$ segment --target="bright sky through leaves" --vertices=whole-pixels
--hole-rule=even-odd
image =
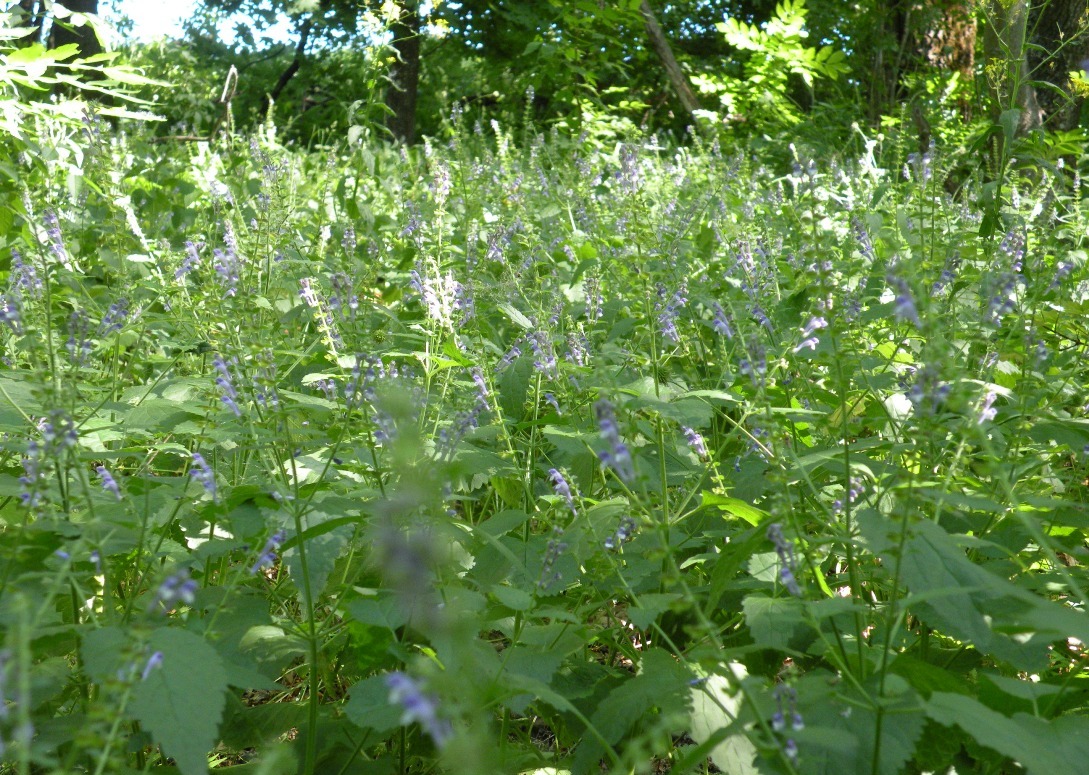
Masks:
[[[131,18],[135,24],[133,36],[142,40],[150,40],[165,36],[176,36],[181,34],[181,24],[193,11],[196,0],[171,0],[171,2],[148,2],[144,0],[114,0],[107,4],[103,4],[104,15],[111,21],[115,21],[118,15],[122,14]]]

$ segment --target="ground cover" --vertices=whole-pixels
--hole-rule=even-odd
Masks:
[[[206,144],[159,144],[94,123],[46,128],[41,153],[16,158],[6,170],[2,238],[8,277],[1,310],[0,597],[3,758],[12,772],[204,771],[210,766],[265,772],[946,772],[1053,772],[1088,755],[1085,678],[1087,379],[1085,216],[1078,173],[1059,164],[1010,171],[1002,186],[970,180],[952,197],[938,152],[919,155],[859,132],[853,146],[816,159],[792,146],[760,157],[693,136],[682,147],[643,136],[607,141],[456,125],[445,136],[411,152],[364,142],[306,151],[281,147],[272,129]]]

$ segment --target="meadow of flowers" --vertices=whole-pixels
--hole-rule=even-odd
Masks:
[[[854,145],[820,159],[792,146],[762,159],[693,134],[682,146],[642,136],[609,142],[453,123],[448,134],[409,151],[366,142],[304,151],[282,147],[272,129],[209,143],[160,144],[92,121],[44,130],[42,148],[3,165],[0,415],[0,736],[4,771],[19,773],[205,772],[211,767],[258,773],[743,773],[1057,773],[1089,758],[1086,498],[1089,413],[1086,223],[1076,159],[1012,170],[997,184],[972,179],[951,197],[940,152],[917,154],[858,131]]]

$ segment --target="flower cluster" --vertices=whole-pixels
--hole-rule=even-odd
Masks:
[[[802,596],[802,591],[796,579],[797,567],[793,544],[785,538],[779,523],[772,523],[767,530],[767,538],[773,543],[780,561],[780,581],[790,594],[796,597]]]
[[[28,442],[26,456],[23,461],[24,475],[18,478],[21,486],[20,499],[24,506],[30,509],[38,508],[45,500],[45,487],[50,479],[49,472],[49,461],[56,458],[66,450],[74,448],[78,442],[78,433],[73,419],[62,411],[58,410],[51,413],[48,419],[41,419],[38,426],[42,442],[32,439]]]
[[[637,526],[634,518],[629,515],[625,515],[621,519],[615,532],[606,538],[604,542],[604,549],[611,551],[615,550],[628,541],[633,536]]]
[[[179,267],[175,272],[175,280],[181,280],[190,272],[199,266],[200,261],[199,254],[199,249],[203,246],[191,241],[185,241],[185,247],[186,255]]]
[[[619,479],[628,485],[635,480],[634,462],[627,446],[621,439],[613,408],[610,402],[604,398],[593,404],[600,431],[603,438],[609,445],[609,449],[600,452],[599,457],[603,464],[611,468]]]
[[[216,273],[219,284],[224,288],[224,298],[232,297],[237,294],[240,277],[242,262],[237,252],[237,245],[232,231],[228,229],[224,234],[225,249],[213,249],[213,267]]]
[[[191,453],[191,460],[192,464],[189,471],[189,476],[200,484],[208,494],[212,496],[214,502],[217,498],[217,494],[215,474],[201,454],[197,452]]]
[[[449,722],[439,718],[436,698],[425,693],[416,681],[402,672],[394,672],[386,675],[385,682],[389,692],[389,704],[402,706],[403,711],[400,721],[404,724],[418,723],[431,737],[437,747],[442,748],[451,738],[453,731]]]
[[[712,305],[713,316],[711,326],[715,332],[729,340],[734,338],[734,331],[729,318],[720,304],[716,300]]]
[[[542,564],[541,573],[537,583],[537,589],[541,592],[562,579],[562,574],[554,569],[555,562],[563,553],[568,548],[568,544],[563,540],[563,530],[557,526],[553,528],[553,534],[548,542]]]
[[[461,283],[457,281],[452,271],[431,275],[421,271],[422,267],[419,266],[411,272],[411,287],[418,294],[427,310],[428,318],[438,324],[440,328],[453,332],[456,325],[463,325],[473,316],[474,308],[468,289]]]
[[[777,705],[777,709],[773,715],[771,721],[772,730],[778,733],[785,733],[789,720],[790,731],[797,732],[803,730],[805,726],[802,716],[797,709],[797,695],[794,689],[783,684],[779,684],[772,693]],[[783,753],[792,762],[796,761],[798,756],[798,750],[796,742],[792,737],[788,737],[783,744]]]
[[[174,608],[177,603],[188,605],[195,603],[198,586],[196,581],[190,577],[188,568],[183,568],[169,576],[161,583],[151,604],[151,610],[165,613]]]
[[[255,575],[264,568],[270,567],[275,563],[277,555],[276,554],[285,539],[286,535],[283,530],[279,530],[270,537],[266,542],[262,550],[249,570],[250,575]]]
[[[687,302],[686,289],[683,284],[666,300],[668,293],[664,285],[658,285],[658,321],[661,334],[666,340],[676,343],[680,342],[680,335],[676,327],[676,323],[680,309],[684,307]]]
[[[215,382],[220,391],[222,403],[238,417],[242,416],[242,411],[237,401],[238,393],[235,387],[235,381],[230,369],[231,365],[237,365],[235,359],[232,359],[230,364],[218,353],[213,357],[213,365],[217,372]]]

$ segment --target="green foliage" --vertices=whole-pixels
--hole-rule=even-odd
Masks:
[[[808,47],[803,43],[808,34],[805,27],[807,10],[803,0],[783,0],[776,7],[774,16],[763,25],[749,24],[732,17],[716,25],[728,44],[737,52],[738,63],[725,72],[700,74],[693,79],[701,92],[716,97],[722,108],[712,112],[707,118],[749,122],[758,127],[776,128],[798,123],[802,119],[797,105],[790,97],[791,77],[798,77],[810,90],[818,78],[835,79],[848,71],[845,54],[828,46]]]
[[[950,165],[937,149],[913,156],[858,129],[835,159],[812,156],[789,135],[760,158],[694,137],[686,148],[591,132],[579,139],[452,123],[445,141],[402,150],[373,142],[361,128],[348,143],[289,148],[272,124],[245,135],[226,123],[213,141],[162,144],[138,131],[73,134],[65,123],[39,119],[56,152],[9,161],[20,194],[3,210],[0,405],[0,609],[3,763],[15,771],[201,771],[236,765],[276,772],[631,772],[652,767],[770,773],[1045,772],[1080,756],[1085,709],[1086,499],[1086,222],[1080,189],[1057,171],[1010,172],[1019,197],[1002,210],[998,239],[979,232],[987,192],[970,178],[954,203],[941,185]]]

